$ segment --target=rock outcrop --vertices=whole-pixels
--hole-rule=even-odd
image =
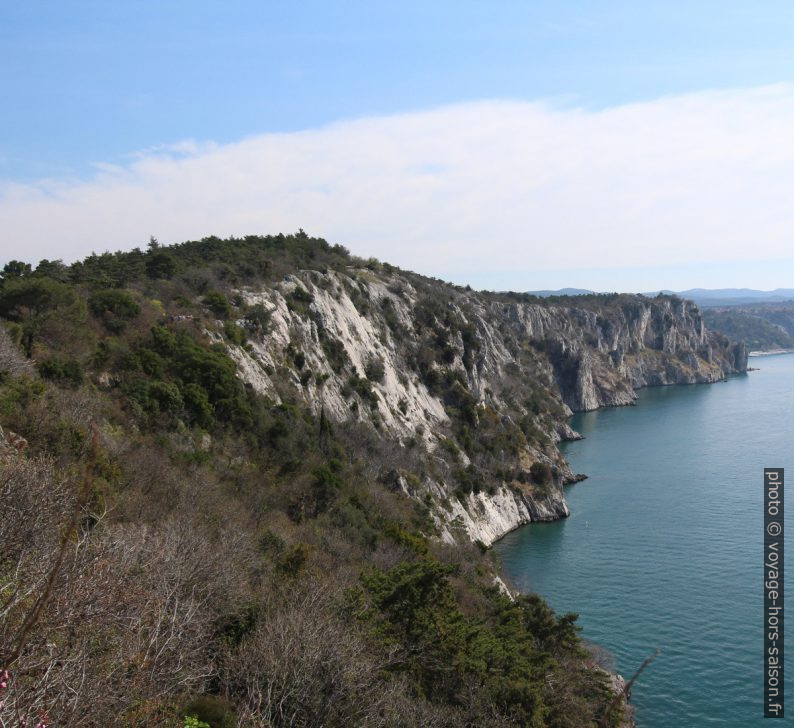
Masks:
[[[639,387],[667,384],[714,382],[747,368],[747,349],[707,330],[695,304],[667,295],[652,299],[628,295],[589,296],[546,301],[519,294],[480,294],[381,265],[337,271],[302,271],[271,287],[238,292],[247,305],[259,305],[269,318],[268,325],[250,334],[247,345],[229,348],[244,381],[275,402],[300,398],[318,415],[340,426],[362,425],[388,444],[389,455],[382,468],[393,471],[393,484],[429,507],[441,538],[452,542],[459,534],[488,545],[524,522],[561,518],[569,514],[562,486],[574,478],[556,443],[577,437],[565,420],[572,412],[633,403]]]

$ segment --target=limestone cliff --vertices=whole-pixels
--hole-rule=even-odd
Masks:
[[[746,369],[747,350],[706,329],[696,305],[668,295],[652,299],[626,295],[594,296],[541,300],[527,295],[478,293],[373,263],[344,271],[304,270],[268,287],[238,291],[247,306],[258,305],[268,323],[243,346],[230,347],[244,381],[276,402],[300,397],[318,415],[340,427],[358,427],[375,434],[386,448],[379,461],[384,481],[428,505],[443,539],[453,541],[457,534],[489,544],[522,523],[568,516],[562,485],[575,477],[557,448],[558,441],[577,437],[565,421],[573,411],[633,403],[636,388],[652,385],[716,381]]]

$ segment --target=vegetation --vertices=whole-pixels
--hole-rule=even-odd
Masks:
[[[67,267],[58,261],[6,264],[0,283],[0,668],[0,721],[7,725],[254,727],[303,726],[553,726],[569,728],[618,724],[605,677],[578,639],[574,615],[556,616],[538,596],[510,599],[494,586],[495,563],[474,544],[442,544],[427,504],[392,486],[398,476],[416,488],[429,468],[447,468],[450,481],[469,491],[493,487],[495,467],[538,434],[477,404],[456,362],[473,372],[481,345],[465,312],[423,295],[415,341],[406,343],[420,376],[440,395],[452,419],[449,447],[438,464],[418,448],[399,448],[355,419],[335,423],[307,406],[292,380],[319,381],[300,348],[270,369],[275,391],[267,397],[243,385],[230,350],[244,350],[248,337],[269,337],[272,313],[260,303],[248,305],[241,288],[273,283],[300,269],[345,271],[355,262],[344,249],[300,232],[296,235],[202,240],[162,249],[153,239],[146,251],[95,255]],[[334,372],[345,379],[350,403],[363,401],[377,414],[386,365],[374,355],[356,372],[342,346],[323,326],[307,288],[295,286],[286,303],[314,330]],[[387,311],[383,337],[404,332],[394,309],[376,304],[351,282],[359,309]],[[515,355],[529,368],[538,356],[528,343]],[[365,275],[383,267],[370,260]],[[532,417],[546,416],[541,402]]]
[[[794,303],[780,303],[705,309],[703,313],[704,320],[709,328],[720,332],[734,340],[744,342],[750,351],[760,351],[780,349],[794,349]]]

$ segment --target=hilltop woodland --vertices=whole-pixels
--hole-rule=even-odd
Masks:
[[[353,726],[552,726],[560,728],[618,725],[622,717],[608,689],[608,679],[579,637],[574,615],[557,615],[537,596],[508,597],[495,581],[496,567],[489,552],[464,539],[454,546],[440,541],[427,503],[405,496],[382,472],[395,446],[372,429],[315,415],[284,387],[278,404],[243,384],[226,345],[268,335],[268,310],[243,302],[240,287],[266,286],[297,270],[383,269],[385,264],[355,260],[342,248],[301,233],[295,235],[202,240],[164,248],[152,240],[147,250],[95,255],[68,266],[56,261],[7,263],[0,286],[0,726],[348,727]],[[376,362],[352,382],[362,390],[380,375]],[[435,286],[441,298],[454,288],[415,276],[416,285]],[[466,433],[475,450],[480,434],[473,425]],[[298,293],[291,304],[311,315]],[[412,458],[417,469],[427,466],[420,452]]]

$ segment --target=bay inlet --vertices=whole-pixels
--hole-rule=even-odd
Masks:
[[[764,467],[794,467],[794,353],[752,358],[755,371],[716,384],[649,388],[641,391],[636,407],[604,409],[577,415],[570,422],[586,439],[563,446],[574,472],[587,473],[588,480],[567,488],[571,517],[560,522],[531,524],[511,533],[495,546],[506,572],[520,590],[542,594],[558,612],[579,612],[584,637],[607,648],[615,657],[617,670],[627,678],[657,647],[661,653],[636,684],[632,696],[639,728],[718,726],[745,728],[764,725],[762,702],[762,504]]]

